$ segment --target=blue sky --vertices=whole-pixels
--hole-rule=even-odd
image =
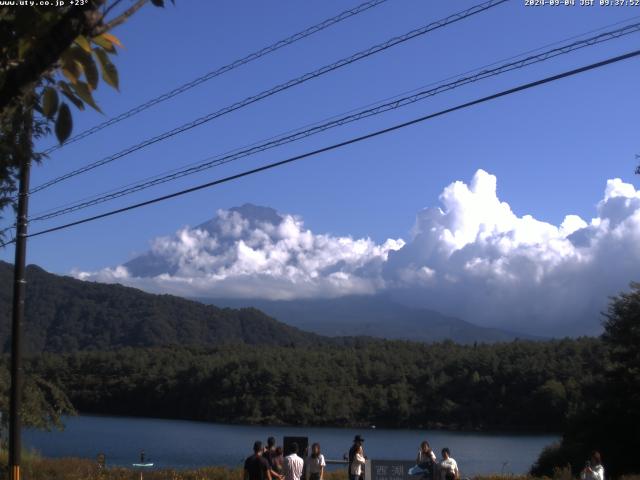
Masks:
[[[479,167],[497,176],[499,196],[519,215],[527,214],[558,225],[567,213],[593,218],[607,179],[617,177],[636,185],[634,154],[640,150],[638,131],[640,62],[633,60],[443,117],[427,123],[270,172],[123,215],[30,240],[28,261],[60,274],[75,268],[90,270],[118,264],[147,249],[150,239],[214,217],[216,210],[250,202],[301,215],[312,231],[371,238],[378,243],[389,237],[406,237],[419,209],[437,204],[441,189],[455,180],[469,180]],[[30,212],[37,212],[250,143],[585,31],[639,15],[640,9],[628,7],[526,7],[517,0],[409,42],[288,91],[33,196]],[[213,2],[202,0],[177,0],[176,6],[163,9],[146,8],[115,32],[125,46],[116,59],[121,79],[120,94],[101,84],[96,96],[108,117],[358,3],[351,1],[261,1]],[[391,0],[385,4],[212,81],[104,132],[59,151],[32,173],[34,185],[322,65],[466,7],[475,2]],[[637,48],[638,34],[445,94],[399,111],[336,130],[301,142],[141,193],[90,211],[95,213],[321,146],[537,78]],[[75,113],[76,132],[105,118],[91,112]],[[5,260],[12,260],[12,248],[0,253]],[[57,223],[32,225],[32,230]]]

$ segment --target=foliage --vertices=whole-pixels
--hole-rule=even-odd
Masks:
[[[531,472],[535,474],[543,474],[552,475],[561,468],[572,470],[570,464],[566,458],[565,452],[560,443],[555,443],[544,448],[540,454],[536,462],[531,468]]]
[[[15,166],[29,159],[39,161],[41,157],[32,153],[33,138],[38,138],[48,133],[47,123],[33,118],[32,110],[35,99],[31,96],[29,104],[20,105],[9,112],[0,116],[0,212],[8,206],[13,204],[12,195],[17,190],[18,172]],[[0,242],[4,236],[0,230]]]
[[[567,417],[584,410],[585,392],[602,381],[604,352],[601,340],[588,339],[461,346],[449,341],[430,345],[359,338],[325,338],[284,325],[255,309],[221,309],[169,295],[153,295],[118,285],[98,284],[50,274],[32,265],[28,269],[25,342],[32,354],[49,352],[30,361],[31,372],[62,387],[79,411],[233,422],[331,425],[335,424],[442,427],[480,429],[561,430]],[[0,338],[7,348],[11,265],[0,263],[0,319]]]
[[[48,430],[52,428],[62,428],[61,416],[76,414],[74,409],[65,393],[55,384],[40,375],[28,374],[24,382],[24,400],[22,405],[21,416],[22,421],[25,426]],[[2,417],[2,426],[5,431],[8,424],[9,398],[10,375],[7,366],[3,362],[0,366],[0,412],[6,412]]]
[[[145,4],[147,0],[138,0],[128,8],[118,11],[122,0],[88,0],[80,5],[69,2],[63,5],[34,5],[32,6],[0,6],[0,212],[6,206],[13,203],[18,165],[27,160],[40,161],[42,156],[32,154],[31,136],[48,134],[52,127],[60,144],[68,139],[74,129],[70,104],[82,111],[86,105],[101,111],[93,96],[101,78],[109,86],[119,89],[118,73],[112,59],[121,43],[110,31],[123,23]],[[164,1],[152,1],[152,5],[163,6]]]
[[[100,79],[115,89],[119,88],[118,72],[110,57],[117,54],[116,47],[122,47],[121,41],[109,31],[120,25],[144,5],[146,0],[138,1],[132,6],[108,18],[122,0],[90,0],[79,6],[67,1],[67,5],[51,6],[36,5],[24,8],[14,8],[8,5],[0,9],[0,88],[3,97],[0,108],[3,117],[10,109],[23,105],[25,96],[35,91],[39,92],[34,108],[46,118],[55,121],[55,129],[59,141],[64,142],[72,130],[69,102],[82,111],[87,104],[100,112],[92,93],[97,87]],[[164,2],[152,1],[155,6],[164,6]]]
[[[119,89],[119,79],[117,70],[108,55],[116,55],[116,46],[121,46],[119,40],[111,34],[103,33],[92,38],[88,38],[82,35],[78,36],[73,43],[61,56],[56,70],[43,76],[43,85],[41,86],[39,102],[37,106],[38,111],[46,118],[55,121],[55,132],[58,139],[61,143],[68,139],[72,130],[72,117],[69,107],[64,98],[81,111],[88,105],[101,113],[101,111],[93,97],[93,92],[97,87],[101,75],[104,82],[115,89]],[[100,70],[98,74],[98,65]]]
[[[242,342],[250,344],[309,345],[323,341],[322,337],[304,332],[280,323],[255,309],[223,309],[168,295],[152,295],[132,288],[82,281],[50,274],[34,265],[27,268],[27,293],[25,329],[25,350],[34,353],[43,351],[66,352],[82,349],[102,350],[127,346],[191,345],[211,345]],[[0,350],[9,351],[9,332],[12,291],[12,266],[0,261]]]
[[[137,477],[137,473],[128,468],[116,467],[111,467],[101,472],[98,470],[96,462],[88,459],[71,458],[49,459],[30,457],[24,460],[22,467],[26,478],[33,480],[129,480]],[[144,472],[144,478],[148,480],[242,480],[243,476],[242,468],[204,467],[202,468],[176,471],[171,469],[154,469]],[[346,480],[347,476],[344,468],[338,471],[326,472],[324,476],[326,480]],[[6,455],[0,454],[0,472],[6,470]]]
[[[213,348],[128,348],[105,352],[89,351],[66,354],[46,354],[30,359],[29,369],[61,386],[78,410],[84,412],[246,423],[321,425],[374,425],[395,427],[524,430],[560,430],[567,413],[581,407],[587,389],[599,368],[601,343],[594,339],[535,342],[518,341],[506,344],[463,346],[448,342],[428,345],[398,341],[365,341],[348,345],[299,346],[225,345]],[[541,402],[538,396],[531,394],[553,381],[565,386],[564,402]]]
[[[575,474],[581,469],[591,450],[597,450],[601,452],[607,473],[617,475],[640,471],[640,458],[637,453],[637,447],[640,443],[640,348],[640,284],[632,282],[630,291],[619,295],[611,300],[604,324],[605,330],[602,336],[603,355],[601,380],[590,387],[586,393],[582,407],[570,416],[561,444],[543,452],[532,471],[536,474],[547,474],[554,466],[570,464]]]

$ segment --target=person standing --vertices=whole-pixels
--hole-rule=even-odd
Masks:
[[[304,466],[304,460],[298,455],[299,449],[298,444],[294,442],[291,445],[291,453],[284,458],[284,463],[283,467],[284,475],[285,480],[300,480],[301,478]]]
[[[307,460],[306,471],[306,480],[323,480],[324,470],[326,463],[324,457],[321,452],[321,449],[319,443],[314,443],[311,448],[311,454]]]
[[[427,440],[421,442],[419,451],[416,460],[417,465],[420,466],[424,463],[429,462],[435,462],[436,458],[435,454],[430,447],[430,446]]]
[[[268,461],[262,456],[263,450],[263,446],[261,441],[255,441],[253,449],[254,453],[244,461],[244,480],[271,480],[270,470]]]
[[[593,451],[590,458],[585,467],[581,473],[581,480],[604,480],[605,477],[604,468],[602,464],[601,457],[600,453],[597,451]]]
[[[356,447],[354,454],[353,460],[350,464],[350,476],[351,480],[363,480],[364,476],[365,464],[366,461],[362,444],[361,444]]]
[[[364,438],[358,434],[354,438],[353,443],[349,450],[348,455],[345,456],[345,459],[348,460],[348,472],[350,480],[355,480],[351,471],[351,467],[354,461],[355,455],[359,447],[363,447],[364,442]]]
[[[419,451],[416,458],[416,462],[419,468],[423,471],[422,476],[423,479],[430,480],[434,479],[435,475],[436,465],[436,457],[427,440],[421,442]]]
[[[451,456],[449,448],[442,448],[442,460],[439,465],[440,469],[441,476],[441,480],[459,480],[459,472],[458,468],[457,463]]]
[[[278,465],[276,465],[277,450],[276,447],[276,441],[274,437],[269,437],[267,440],[267,446],[264,451],[262,455],[267,461],[269,465],[270,473],[272,479],[277,480],[282,480],[283,478],[281,470]]]
[[[279,478],[284,479],[284,460],[283,449],[281,446],[277,446],[272,460],[273,464],[272,467],[272,471],[276,473]]]
[[[267,445],[264,451],[263,455],[269,463],[270,466],[273,470],[273,459],[275,456],[276,445],[276,441],[274,437],[270,436],[267,440]]]

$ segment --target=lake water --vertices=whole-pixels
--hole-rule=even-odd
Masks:
[[[443,447],[449,447],[458,463],[463,475],[498,473],[525,473],[545,446],[558,440],[558,436],[550,435],[485,434],[465,432],[372,429],[349,429],[333,428],[244,426],[173,420],[81,415],[65,419],[65,431],[44,432],[28,430],[23,433],[24,445],[48,457],[62,457],[71,456],[93,458],[100,452],[105,453],[108,465],[130,465],[138,460],[140,450],[145,449],[147,459],[159,467],[184,468],[212,465],[240,466],[249,453],[255,440],[266,441],[267,436],[275,436],[281,445],[283,436],[307,436],[311,442],[319,442],[327,459],[340,459],[348,449],[355,434],[365,436],[365,453],[372,459],[414,460],[421,440],[427,439],[438,454]]]

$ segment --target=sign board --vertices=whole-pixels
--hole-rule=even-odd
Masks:
[[[309,446],[309,441],[308,437],[301,437],[285,436],[283,439],[283,451],[285,456],[291,453],[291,445],[296,442],[298,446],[298,455],[302,457],[306,448]]]
[[[371,460],[366,467],[366,476],[367,480],[416,480],[416,477],[411,477],[408,473],[409,469],[415,466],[415,462],[399,460]]]

